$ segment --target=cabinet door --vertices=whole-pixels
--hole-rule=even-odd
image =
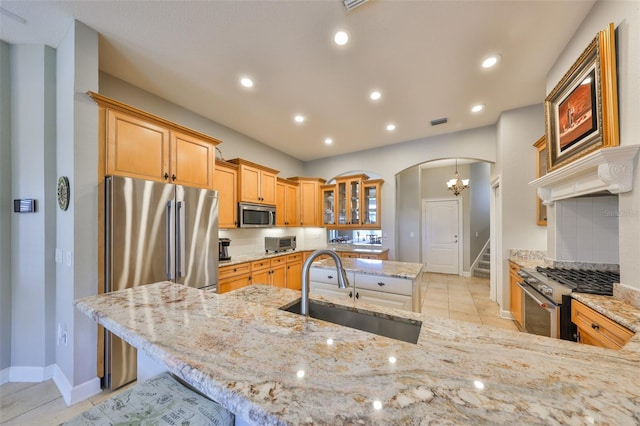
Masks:
[[[287,276],[286,263],[282,262],[284,263],[277,265],[273,265],[270,271],[271,276],[270,280],[270,284],[274,286],[279,287],[286,288],[286,280]]]
[[[349,222],[350,225],[356,225],[356,226],[361,224],[360,210],[361,202],[361,179],[354,179],[349,182],[349,203],[348,201],[349,208],[348,212]]]
[[[356,289],[356,292],[354,296],[357,301],[373,304],[380,306],[411,311],[412,309],[412,300],[411,296],[374,291],[362,289]]]
[[[319,213],[319,186],[317,181],[300,180],[300,225],[305,226],[320,226]]]
[[[329,225],[335,225],[335,203],[334,199],[335,195],[335,184],[330,186],[324,186],[321,191],[322,217],[322,225],[326,226]]]
[[[380,205],[381,207],[381,182],[377,180],[375,181],[367,182],[363,182],[362,187],[362,223],[370,228],[379,228],[381,225]]]
[[[237,228],[237,169],[222,167],[218,164],[215,170],[214,175],[213,189],[218,190],[219,218],[219,228]]]
[[[249,275],[245,274],[246,275],[237,276],[225,279],[220,280],[218,286],[218,293],[220,294],[225,293],[229,291],[244,287],[251,284],[251,279]]]
[[[278,180],[276,184],[276,226],[283,227],[287,225],[287,193],[286,189],[287,185],[283,182]]]
[[[167,129],[134,117],[127,114],[112,110],[107,110],[107,137],[106,174],[120,175],[158,181],[166,181],[164,175],[170,176],[170,153],[169,149],[170,141],[170,135]]]
[[[176,131],[171,131],[171,150],[170,161],[171,179],[174,183],[194,187],[213,189],[213,184],[215,165],[215,146],[210,143]]]
[[[286,266],[287,269],[286,274],[286,288],[297,290],[301,290],[302,274],[302,261],[298,261],[294,262],[288,262]]]
[[[285,187],[285,216],[286,226],[298,226],[300,222],[298,185],[287,184]]]
[[[241,165],[239,169],[239,201],[246,202],[261,203],[260,196],[260,169],[246,165]]]
[[[260,173],[260,189],[259,202],[265,204],[276,205],[276,181],[277,179],[276,174],[267,171],[261,170]]]
[[[269,268],[258,271],[252,272],[252,283],[257,284],[263,284],[270,285],[271,272]]]

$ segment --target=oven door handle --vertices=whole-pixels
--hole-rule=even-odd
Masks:
[[[542,308],[547,310],[550,312],[558,307],[554,303],[547,301],[540,301],[540,299],[534,294],[530,291],[530,289],[519,282],[515,283],[529,296]]]

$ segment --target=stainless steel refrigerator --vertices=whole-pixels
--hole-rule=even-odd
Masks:
[[[105,293],[166,280],[198,288],[205,288],[217,291],[218,273],[218,199],[216,191],[110,175],[105,181]],[[105,368],[103,386],[112,390],[136,379],[137,373],[136,350],[116,336],[106,331],[105,340]]]

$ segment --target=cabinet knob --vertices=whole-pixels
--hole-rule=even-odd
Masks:
[[[176,175],[174,174],[173,173],[171,177],[173,182],[174,181],[176,180]]]
[[[353,296],[353,294],[350,290],[349,294],[349,298],[352,298]]]
[[[599,325],[595,323],[592,323],[591,325],[592,329],[597,330],[599,330]]]
[[[166,181],[169,177],[168,173],[165,172],[163,176],[163,177]]]
[[[383,286],[386,284],[383,282],[378,282],[377,284],[382,287]]]
[[[360,293],[356,292],[355,297],[357,299],[359,299],[359,294]]]
[[[328,279],[333,279],[334,277],[330,275],[329,274]]]

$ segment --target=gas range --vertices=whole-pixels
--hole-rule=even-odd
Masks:
[[[575,292],[603,295],[613,295],[613,282],[619,282],[619,274],[614,272],[606,271],[579,269],[553,268],[538,267],[534,268],[524,268],[518,273],[524,282],[537,291],[546,298],[558,305],[562,304],[562,296]]]

